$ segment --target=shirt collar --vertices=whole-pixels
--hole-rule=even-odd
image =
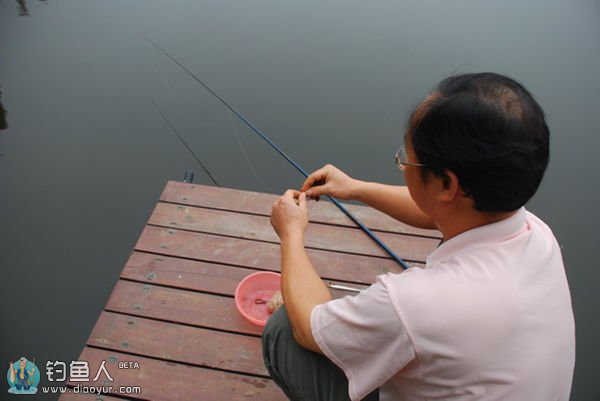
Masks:
[[[498,243],[511,237],[519,233],[525,227],[526,213],[525,207],[521,207],[516,213],[509,217],[500,221],[471,229],[460,234],[443,243],[435,250],[431,253],[427,259],[427,267],[437,264],[457,254],[480,247],[487,244]]]

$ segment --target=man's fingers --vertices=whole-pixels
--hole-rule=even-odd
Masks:
[[[312,186],[312,183],[314,180],[312,173],[309,177],[307,177],[303,183],[303,184],[300,189],[301,192],[305,192],[306,190]]]
[[[306,191],[306,195],[310,198],[312,199],[319,200],[319,196],[326,194],[328,190],[328,188],[327,184],[320,184],[320,185],[312,187]]]
[[[305,192],[312,187],[317,180],[317,179],[318,178],[313,175],[312,175],[308,177],[303,184],[300,190],[301,192]]]
[[[303,187],[302,191],[306,193],[308,197],[314,199],[318,200],[321,195],[325,194],[328,189],[325,178],[317,179],[313,181],[311,186],[305,189]]]
[[[279,199],[279,200],[275,202],[276,204],[279,202],[283,202],[285,203],[294,201],[293,202],[297,205],[299,205],[299,199],[302,193],[299,191],[292,189],[288,189]]]
[[[299,197],[300,193],[301,192],[293,189],[289,189],[284,193],[283,198],[288,198],[296,199]]]
[[[301,207],[306,207],[306,194],[305,192],[301,192],[299,195],[298,200],[298,205]]]
[[[308,177],[304,182],[300,191],[305,192],[310,188],[314,186],[319,185],[320,182],[324,183],[326,181],[327,173],[326,167],[320,168],[322,169],[317,170],[309,175]]]

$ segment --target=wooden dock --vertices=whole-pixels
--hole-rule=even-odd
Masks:
[[[270,224],[271,205],[279,196],[266,194],[169,181],[166,186],[78,360],[88,361],[90,382],[68,382],[72,393],[61,395],[61,401],[96,400],[116,401],[121,399],[234,401],[251,399],[265,401],[287,399],[271,380],[263,364],[260,340],[261,328],[246,321],[236,310],[233,297],[236,286],[243,277],[258,270],[280,271],[279,240]],[[323,279],[352,287],[367,287],[379,274],[402,271],[400,267],[330,202],[309,202],[310,222],[306,237],[306,245],[313,264]],[[363,206],[348,205],[349,210],[403,258],[415,264],[422,264],[428,255],[439,243],[439,233],[405,226],[379,212]],[[93,394],[74,394],[78,386],[109,386],[122,393],[99,397]],[[104,373],[92,382],[103,361],[112,381]],[[343,291],[332,290],[335,297],[351,295]]]

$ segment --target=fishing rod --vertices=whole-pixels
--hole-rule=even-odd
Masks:
[[[257,128],[244,116],[240,113],[213,90],[209,87],[192,72],[175,58],[151,40],[144,35],[141,35],[143,39],[152,45],[193,78],[198,83],[219,100],[225,106],[246,124],[254,132],[258,135],[293,166],[305,177],[310,176],[304,169],[284,152],[268,137]],[[409,269],[409,265],[397,255],[367,227],[353,215],[336,199],[330,196],[327,196],[331,201],[339,209],[356,224],[373,240],[400,265],[405,269]]]

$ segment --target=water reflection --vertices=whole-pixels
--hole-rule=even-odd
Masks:
[[[3,105],[1,100],[2,96],[2,92],[0,87],[0,130],[4,130],[8,128],[8,124],[6,119],[6,115],[7,113]]]
[[[29,11],[27,7],[27,3],[26,0],[16,0],[18,11],[19,16],[30,16]],[[46,0],[37,0],[41,2],[46,2]]]

